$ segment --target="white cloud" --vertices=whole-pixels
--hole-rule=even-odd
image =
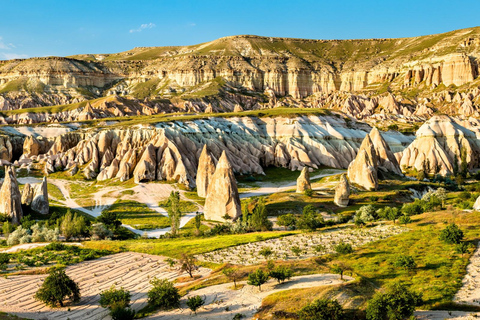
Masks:
[[[135,29],[131,29],[129,32],[131,33],[140,32],[146,29],[150,29],[155,27],[156,25],[153,23],[149,23],[147,24],[142,24],[139,28]]]
[[[12,43],[8,43],[8,44],[4,42],[2,37],[0,37],[0,49],[3,50],[10,50],[11,48],[15,48],[15,47]]]
[[[16,48],[16,46],[12,43],[5,43],[5,42],[1,36],[0,37],[0,59],[2,60],[19,59],[28,58],[28,56],[24,54],[20,54],[12,52],[11,50]]]

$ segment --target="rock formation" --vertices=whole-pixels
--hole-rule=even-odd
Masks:
[[[133,173],[135,183],[146,182],[152,181],[156,179],[156,167],[157,163],[155,147],[150,143],[146,148]]]
[[[416,133],[416,139],[403,151],[400,163],[402,168],[414,168],[419,171],[426,171],[431,174],[438,173],[444,175],[453,173],[456,163],[460,168],[462,150],[463,150],[468,169],[478,168],[480,163],[480,145],[475,133],[464,127],[448,116],[434,116],[420,127]]]
[[[361,145],[357,155],[355,159],[350,164],[348,168],[348,180],[368,190],[376,190],[378,186],[377,169],[378,171],[378,160],[376,152],[372,141],[370,135],[366,135]]]
[[[208,193],[208,186],[215,172],[215,165],[214,161],[212,157],[209,153],[206,145],[205,144],[200,155],[198,167],[196,179],[197,193],[199,197],[205,198]]]
[[[335,191],[334,202],[337,206],[341,207],[345,207],[348,206],[349,200],[350,191],[350,187],[347,178],[345,174],[341,174],[339,184],[336,186]]]
[[[236,182],[234,174],[225,151],[224,150],[218,162],[214,173],[210,182],[209,181],[208,193],[205,202],[205,208],[204,215],[206,220],[225,221],[224,217],[229,216],[231,220],[235,220],[241,216],[241,206]]]
[[[310,177],[309,171],[307,167],[304,167],[301,172],[298,178],[297,179],[296,188],[296,192],[299,193],[303,193],[308,190],[311,190]]]
[[[476,200],[473,206],[473,209],[479,211],[480,211],[480,195]]]
[[[398,162],[390,148],[376,127],[373,127],[369,135],[376,153],[378,161],[378,167],[383,169],[386,171],[392,172],[399,175],[402,175],[402,172],[398,163]]]
[[[21,203],[25,205],[30,206],[32,202],[35,190],[34,189],[29,183],[26,183],[24,186],[22,193]]]
[[[44,177],[41,183],[37,184],[34,189],[34,193],[32,203],[31,201],[31,206],[32,210],[41,214],[48,214],[49,212],[49,201],[48,194],[47,181],[46,177]]]
[[[3,183],[0,189],[0,212],[9,216],[12,220],[12,224],[19,224],[23,214],[21,203],[22,197],[20,193],[19,188],[14,169],[12,166],[5,166],[5,178]]]

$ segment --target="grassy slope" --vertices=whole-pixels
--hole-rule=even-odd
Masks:
[[[111,206],[103,212],[113,212],[118,214],[118,218],[125,224],[129,225],[137,229],[144,230],[161,228],[165,228],[170,226],[169,218],[149,208],[145,204],[134,201],[119,199]]]

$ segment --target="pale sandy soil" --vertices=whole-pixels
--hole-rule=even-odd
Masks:
[[[6,126],[1,129],[13,134],[23,134],[27,136],[37,136],[39,135],[47,138],[59,136],[65,133],[72,131],[72,128],[66,126],[58,125],[49,125],[45,126],[20,126],[14,127]]]
[[[223,249],[203,254],[197,256],[198,260],[219,263],[226,263],[246,265],[257,264],[266,261],[266,258],[259,254],[263,248],[271,248],[272,254],[267,258],[276,260],[281,259],[285,260],[304,259],[324,254],[333,253],[337,244],[341,242],[349,243],[355,248],[371,242],[386,238],[393,235],[407,231],[408,229],[402,227],[389,225],[379,225],[371,228],[361,229],[335,229],[317,233],[307,234],[301,234],[251,243]],[[301,249],[300,253],[297,257],[291,248],[296,247]],[[314,249],[318,246],[323,246],[319,252]]]
[[[260,186],[251,191],[244,193],[240,193],[240,198],[249,198],[249,197],[265,195],[274,193],[283,192],[296,188],[296,180],[288,183],[277,184],[268,182],[262,183],[261,182],[257,183]],[[319,179],[324,177],[336,175],[345,172],[345,170],[329,169],[328,168],[328,172],[316,175],[310,178],[312,180]]]
[[[471,305],[480,306],[480,245],[471,258],[468,266],[467,267],[467,273],[462,282],[462,286],[455,296],[454,299],[455,302],[465,304]]]
[[[109,319],[107,310],[99,306],[100,293],[114,285],[118,287],[123,287],[131,293],[133,309],[139,310],[146,305],[147,293],[152,286],[148,282],[154,277],[167,279],[171,281],[180,277],[188,277],[188,275],[168,267],[163,257],[130,252],[126,252],[105,257],[96,260],[83,262],[76,265],[67,267],[66,272],[71,278],[79,284],[82,298],[79,303],[63,308],[52,309],[37,301],[33,297],[47,275],[32,275],[10,276],[6,279],[0,277],[0,311],[11,313],[30,319],[59,319],[84,320]],[[204,276],[210,273],[209,269],[201,268],[194,274]]]
[[[22,250],[27,250],[39,247],[41,247],[45,246],[49,244],[49,242],[45,243],[29,243],[17,245],[2,251],[0,251],[0,252],[9,253],[13,253]],[[82,246],[82,244],[80,243],[65,243],[65,245],[69,245]]]
[[[231,320],[235,314],[240,313],[244,315],[244,319],[251,319],[261,305],[262,300],[269,295],[284,290],[306,288],[344,283],[338,275],[330,274],[318,274],[295,277],[283,284],[279,284],[274,280],[269,280],[267,284],[263,284],[260,292],[257,287],[246,285],[246,282],[239,282],[244,286],[238,290],[233,290],[233,283],[224,284],[208,287],[191,292],[181,299],[181,309],[167,312],[160,312],[146,319],[179,320],[187,319],[212,320]],[[186,305],[188,297],[200,295],[205,301],[205,305],[198,310],[196,317]],[[348,277],[343,277],[348,281],[353,279]]]

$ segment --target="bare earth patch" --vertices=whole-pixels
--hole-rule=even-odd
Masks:
[[[266,240],[228,248],[203,254],[196,256],[199,260],[218,263],[226,263],[246,265],[258,264],[267,260],[259,253],[263,249],[268,248],[273,252],[267,258],[276,260],[281,259],[287,260],[296,259],[304,259],[324,254],[333,253],[337,244],[342,242],[351,244],[353,248],[378,240],[407,231],[408,229],[402,227],[390,225],[380,225],[372,228],[358,229],[337,229],[316,233],[306,234],[302,234],[280,238]]]
[[[179,320],[187,319],[212,320],[231,320],[238,312],[244,316],[242,319],[251,319],[261,305],[262,300],[269,295],[281,291],[285,290],[306,288],[344,283],[338,275],[330,274],[318,274],[304,276],[294,277],[289,281],[279,285],[275,280],[271,280],[262,286],[260,291],[255,287],[246,284],[246,282],[240,282],[238,286],[244,285],[241,289],[233,290],[233,284],[229,283],[208,287],[191,292],[181,299],[181,308],[167,312],[160,312],[146,319]],[[198,310],[196,316],[186,307],[186,302],[189,297],[200,295],[205,301],[205,305]],[[344,277],[347,281],[353,278]]]
[[[12,276],[6,278],[0,278],[0,311],[11,313],[30,319],[61,319],[82,320],[109,319],[108,310],[99,306],[100,293],[114,285],[118,287],[123,287],[132,294],[132,305],[135,310],[139,310],[146,305],[147,293],[151,287],[150,280],[155,277],[172,281],[180,277],[186,277],[188,274],[169,268],[163,257],[145,254],[127,252],[109,256],[67,267],[66,272],[71,278],[79,284],[82,297],[80,303],[62,308],[52,309],[37,301],[33,297],[47,275],[34,275]],[[205,268],[201,268],[195,273],[202,276],[209,274],[210,270]]]

